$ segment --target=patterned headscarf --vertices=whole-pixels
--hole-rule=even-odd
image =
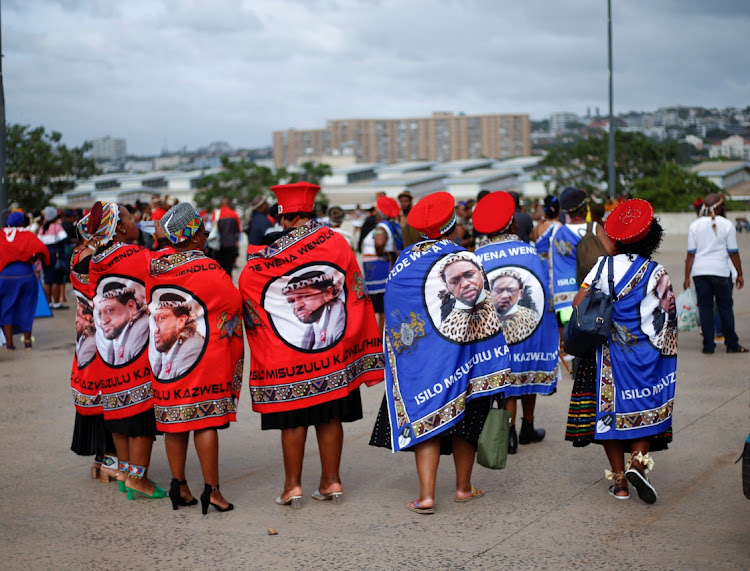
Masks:
[[[85,240],[97,243],[107,243],[114,238],[119,220],[119,206],[115,203],[105,201],[101,202],[97,201],[93,206],[91,212],[83,217],[78,224],[78,229],[81,235]]]
[[[161,220],[162,227],[170,242],[177,244],[195,235],[201,226],[202,219],[199,213],[188,203],[179,203],[168,211]]]

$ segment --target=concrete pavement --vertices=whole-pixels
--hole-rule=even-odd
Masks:
[[[674,416],[674,442],[668,451],[654,454],[656,465],[651,476],[660,498],[650,507],[636,498],[617,502],[607,494],[606,459],[601,446],[575,449],[563,440],[572,379],[565,372],[556,395],[538,399],[536,425],[548,429],[544,442],[521,447],[502,472],[475,467],[474,483],[486,491],[484,499],[463,504],[453,502],[453,460],[443,457],[438,479],[436,515],[423,517],[405,510],[405,504],[419,495],[413,455],[371,448],[367,444],[383,392],[382,385],[362,390],[365,419],[346,426],[342,475],[346,499],[340,507],[308,497],[317,487],[319,468],[314,432],[310,432],[303,484],[306,496],[303,510],[293,511],[272,502],[282,488],[283,470],[278,432],[260,432],[260,416],[251,411],[246,382],[237,423],[221,433],[221,487],[235,511],[201,516],[199,506],[172,511],[168,499],[127,501],[114,484],[102,484],[89,478],[90,461],[69,451],[74,413],[69,385],[69,368],[74,344],[73,309],[35,323],[35,349],[0,353],[0,568],[11,569],[73,568],[78,569],[178,568],[267,569],[565,568],[750,569],[750,502],[742,496],[740,466],[734,464],[749,431],[750,355],[726,355],[721,346],[713,356],[702,356],[698,332],[680,334],[677,391]],[[657,259],[666,266],[675,284],[682,282],[686,236],[668,236]],[[740,341],[750,346],[750,294],[747,289],[735,292],[735,313]],[[165,486],[170,478],[162,437],[157,440],[152,457],[151,478]],[[187,478],[196,497],[202,490],[202,479],[196,455],[189,450]],[[750,237],[739,235],[741,254],[750,268]],[[276,528],[278,535],[268,536],[268,527]]]

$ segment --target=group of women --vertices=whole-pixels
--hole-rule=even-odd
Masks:
[[[190,431],[205,480],[200,499],[204,514],[212,504],[219,512],[233,509],[219,488],[218,432],[235,420],[243,369],[242,317],[251,328],[257,324],[257,307],[246,304],[226,272],[204,253],[207,234],[199,214],[188,204],[178,204],[163,216],[156,235],[161,247],[153,252],[136,245],[139,229],[127,208],[101,201],[77,225],[84,244],[73,253],[70,276],[76,297],[76,348],[71,377],[76,413],[72,450],[81,455],[95,455],[92,477],[115,481],[128,499],[169,497],[173,508],[198,504],[184,476]],[[480,498],[484,493],[470,484],[477,441],[493,398],[502,397],[515,422],[515,398],[522,401],[521,444],[540,441],[545,434],[534,426],[535,395],[554,393],[558,377],[553,258],[567,232],[578,233],[585,216],[585,199],[559,221],[560,202],[555,196],[545,200],[545,217],[531,234],[537,248],[520,241],[514,231],[514,201],[507,193],[493,192],[478,201],[471,223],[483,236],[473,254],[452,242],[457,222],[452,197],[442,192],[424,198],[409,212],[409,222],[425,239],[405,249],[388,267],[383,294],[386,393],[370,444],[415,452],[421,495],[407,507],[419,514],[434,513],[434,485],[440,453],[453,453],[456,466],[456,502]],[[609,341],[581,360],[574,379],[566,437],[575,446],[602,443],[610,464],[611,495],[618,500],[630,498],[628,482],[646,503],[656,502],[657,492],[647,476],[654,464],[649,452],[665,448],[670,440],[676,368],[676,332],[669,329],[671,284],[663,266],[651,260],[664,234],[648,203],[638,199],[621,202],[599,230],[610,242],[614,256],[603,256],[570,301],[573,308],[594,288],[613,295],[613,330]],[[3,329],[29,270],[29,262],[47,254],[19,228],[13,215],[0,238],[0,304]],[[172,477],[168,492],[148,478],[153,441],[162,432]],[[397,233],[387,225],[373,235],[372,256],[381,258]],[[395,218],[393,204],[378,204],[383,220]],[[331,499],[330,486],[315,499]],[[291,504],[287,493],[278,503]],[[384,279],[380,270],[369,277]]]
[[[218,431],[235,420],[242,373],[241,305],[238,291],[218,264],[203,253],[207,236],[200,215],[188,204],[179,204],[164,215],[156,235],[163,247],[153,252],[135,244],[140,231],[126,207],[99,201],[77,226],[85,244],[74,253],[71,263],[71,277],[77,300],[76,323],[77,342],[71,377],[76,413],[72,450],[80,455],[96,455],[91,476],[117,480],[119,488],[131,500],[138,495],[153,499],[169,496],[173,508],[198,504],[184,477],[189,435],[192,431],[205,484],[200,499],[204,515],[211,505],[221,512],[233,509],[219,490]],[[168,492],[147,477],[154,437],[159,432],[164,433],[167,456],[172,475]]]

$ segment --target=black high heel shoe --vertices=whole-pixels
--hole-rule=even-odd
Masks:
[[[226,508],[223,508],[217,504],[210,501],[211,492],[219,490],[219,485],[213,486],[204,483],[204,490],[200,497],[202,510],[202,514],[206,515],[208,511],[209,504],[213,507],[220,512],[224,512],[233,510],[234,508],[233,504],[229,503]]]
[[[178,510],[178,506],[195,506],[198,502],[197,498],[193,498],[189,501],[187,501],[180,496],[180,486],[187,484],[186,480],[178,481],[175,477],[170,481],[169,496],[172,504],[173,510]]]

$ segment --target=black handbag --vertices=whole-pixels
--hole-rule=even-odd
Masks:
[[[62,273],[68,273],[70,270],[69,264],[62,252],[58,252],[54,265],[55,271]]]
[[[596,274],[588,293],[584,298],[573,310],[573,314],[563,330],[563,347],[566,353],[579,357],[587,355],[595,351],[610,338],[612,326],[612,306],[614,298],[613,260],[611,256],[607,256],[600,263]],[[600,278],[605,261],[608,262],[608,273],[609,293],[606,294],[594,288]]]

